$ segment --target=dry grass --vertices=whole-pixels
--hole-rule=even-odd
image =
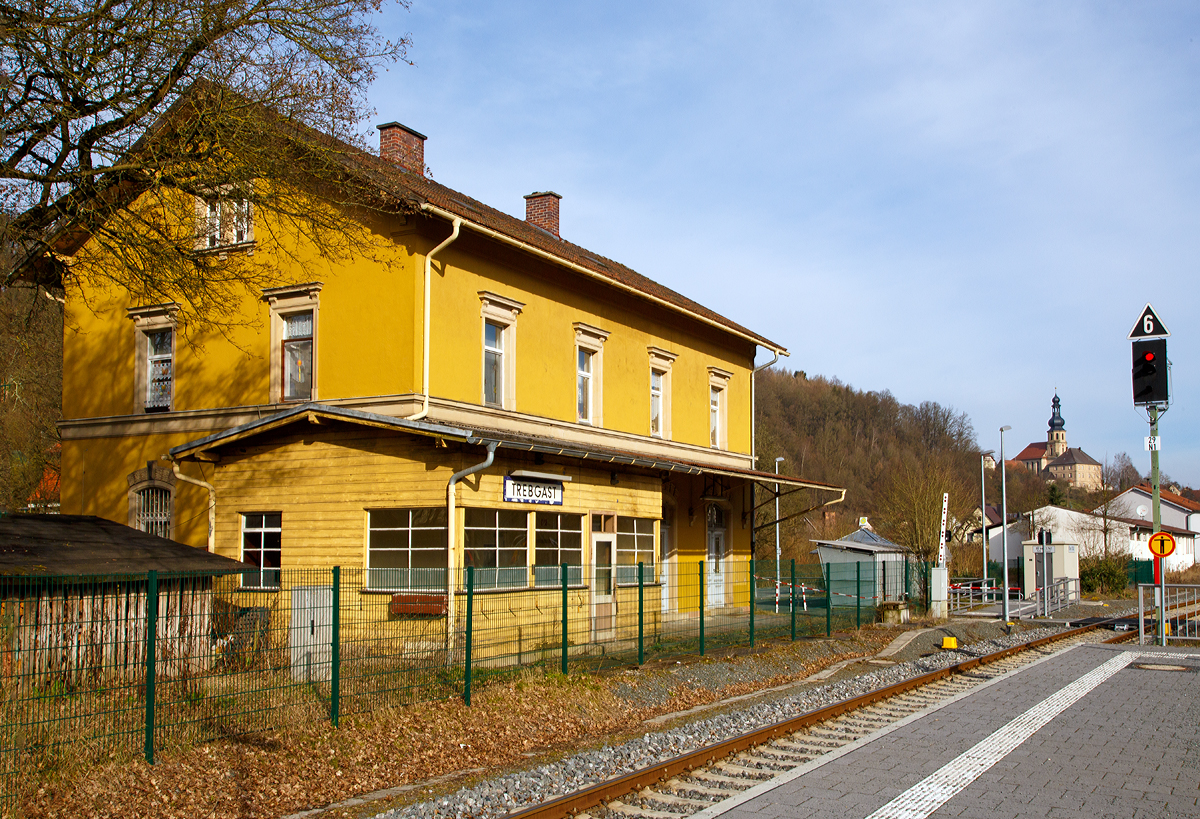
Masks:
[[[1166,576],[1166,582],[1174,584],[1186,584],[1193,585],[1200,584],[1200,564],[1197,564],[1185,570],[1173,572],[1168,572]]]
[[[471,709],[456,700],[381,709],[343,719],[339,730],[319,721],[239,738],[218,739],[195,747],[167,751],[153,767],[126,754],[57,760],[33,773],[14,818],[33,819],[86,816],[137,819],[225,819],[281,816],[370,792],[471,769],[497,769],[526,762],[528,754],[572,750],[607,738],[642,732],[644,719],[804,677],[840,659],[874,653],[896,635],[894,630],[864,629],[856,638],[820,660],[794,664],[795,672],[719,690],[693,689],[677,691],[671,701],[655,709],[636,709],[612,693],[609,685],[625,676],[546,675],[539,670],[526,671],[477,689]],[[805,643],[772,647],[769,651],[800,651]]]

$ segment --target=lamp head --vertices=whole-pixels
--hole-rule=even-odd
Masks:
[[[1008,425],[1003,426],[999,428],[1001,433],[1008,431],[1012,429],[1012,427]]]
[[[786,460],[786,458],[782,456],[774,458],[776,464],[777,464]]]

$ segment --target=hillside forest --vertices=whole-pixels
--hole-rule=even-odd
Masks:
[[[813,539],[835,539],[856,530],[861,516],[880,534],[929,560],[937,554],[942,496],[948,492],[952,573],[972,575],[981,571],[978,538],[981,481],[986,481],[987,505],[1000,507],[1001,469],[982,470],[980,446],[968,415],[929,400],[918,405],[902,404],[889,391],[861,391],[834,379],[774,368],[757,374],[756,438],[759,469],[772,471],[776,457],[783,457],[779,472],[847,488],[845,502],[797,515],[829,497],[806,491],[780,497],[780,517],[794,516],[780,525],[781,552],[784,559],[812,562]],[[1102,469],[1106,489],[1090,492],[1049,482],[1023,468],[1007,468],[1007,504],[1010,517],[1050,504],[1081,510],[1095,509],[1143,478],[1125,453],[1119,453]],[[775,529],[773,504],[765,503],[756,516],[756,554],[764,559],[774,557]],[[1010,458],[1029,441],[1012,439]],[[770,501],[771,494],[760,490],[757,502]],[[1028,515],[1022,515],[1017,525],[1029,527]],[[1184,496],[1193,496],[1192,489],[1177,487]],[[974,529],[976,546],[968,547]]]

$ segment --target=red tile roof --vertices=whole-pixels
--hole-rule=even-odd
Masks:
[[[1160,487],[1160,498],[1173,504],[1193,512],[1200,512],[1200,503],[1191,500],[1175,493],[1165,490]],[[1138,484],[1135,488],[1143,491],[1148,495],[1152,494],[1152,486],[1147,482],[1143,482]]]
[[[1018,454],[1012,459],[1017,461],[1040,460],[1046,456],[1047,442],[1036,442],[1028,445]]]

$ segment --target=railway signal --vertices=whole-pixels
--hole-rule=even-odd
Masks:
[[[1166,338],[1134,341],[1132,345],[1132,375],[1133,397],[1134,405],[1167,404],[1169,396]]]

